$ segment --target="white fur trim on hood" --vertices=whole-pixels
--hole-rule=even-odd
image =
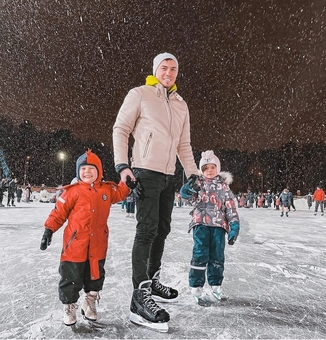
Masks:
[[[228,172],[221,171],[219,174],[219,176],[223,178],[228,185],[230,185],[233,181],[233,177],[232,173]]]

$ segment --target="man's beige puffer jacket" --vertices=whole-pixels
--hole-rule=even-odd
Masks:
[[[132,133],[134,140],[132,151],[131,167],[142,168],[173,175],[175,171],[176,157],[178,157],[185,170],[187,178],[192,174],[198,174],[198,170],[195,163],[190,142],[190,127],[188,106],[181,96],[174,91],[167,96],[167,91],[160,83],[153,86],[145,85],[131,89],[125,99],[120,109],[115,123],[113,127],[113,135],[114,157],[115,165],[122,164],[129,164],[128,157],[128,145],[129,135]]]

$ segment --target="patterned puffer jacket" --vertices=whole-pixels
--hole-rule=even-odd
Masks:
[[[212,179],[209,179],[203,176],[199,177],[197,182],[200,188],[196,200],[194,209],[190,212],[191,220],[189,227],[189,231],[197,225],[204,225],[212,227],[219,227],[223,228],[229,233],[229,223],[235,221],[239,221],[239,217],[236,210],[235,197],[229,186],[233,179],[231,174],[228,172],[220,172],[219,175]]]

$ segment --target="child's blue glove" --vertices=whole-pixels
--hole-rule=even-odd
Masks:
[[[200,189],[196,181],[198,177],[199,176],[193,175],[190,176],[188,180],[181,188],[180,193],[182,198],[184,199],[188,199],[192,198],[192,196],[196,195]]]
[[[230,222],[230,230],[228,236],[228,243],[229,245],[233,245],[235,242],[239,234],[240,226],[238,221],[232,221],[234,222]]]

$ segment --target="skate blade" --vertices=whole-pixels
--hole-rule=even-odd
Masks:
[[[149,328],[163,333],[168,332],[168,323],[166,322],[162,322],[154,323],[156,322],[151,322],[138,315],[134,313],[130,312],[130,321],[135,324]]]
[[[173,303],[178,301],[179,300],[179,296],[175,297],[177,298],[169,299],[165,299],[161,297],[156,295],[152,295],[152,297],[155,301],[165,303]]]
[[[220,301],[216,300],[215,298],[208,295],[206,295],[199,297],[195,297],[195,299],[198,305],[204,307],[213,307],[218,306]]]

